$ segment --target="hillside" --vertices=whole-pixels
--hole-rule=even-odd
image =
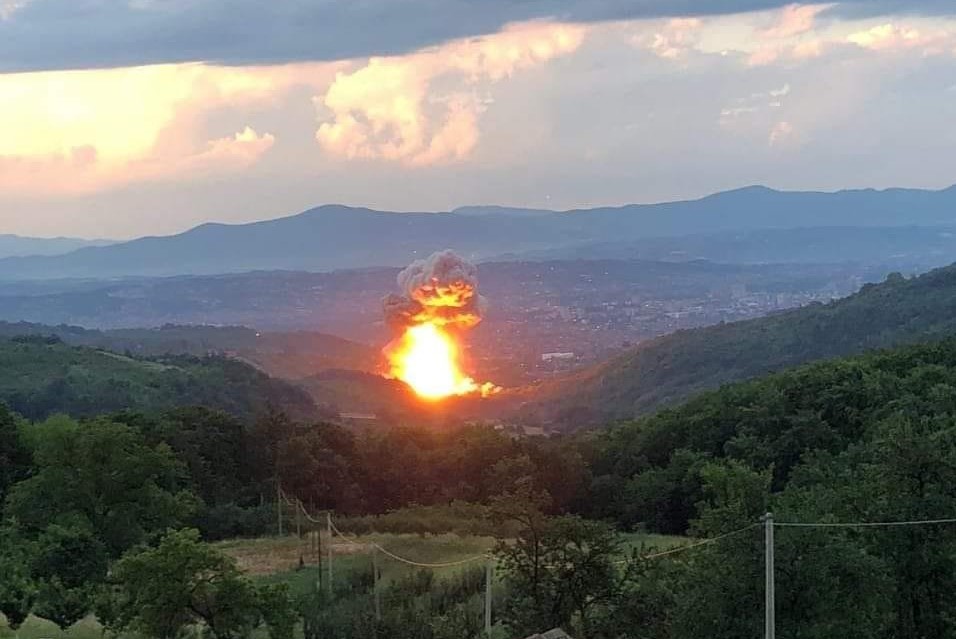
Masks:
[[[305,392],[285,382],[273,379],[244,363],[220,357],[200,358],[186,356],[139,359],[90,348],[69,346],[52,338],[33,336],[0,340],[0,399],[17,412],[30,419],[39,419],[55,413],[65,413],[79,417],[124,410],[153,411],[188,405],[199,405],[226,411],[242,418],[251,418],[268,410],[270,406],[279,407],[296,417],[304,419],[319,417],[319,410]]]
[[[687,201],[558,212],[517,210],[500,207],[471,207],[448,213],[398,213],[340,206],[323,206],[290,217],[243,225],[206,224],[176,236],[144,238],[112,246],[84,248],[64,256],[0,259],[0,270],[6,279],[30,279],[224,273],[276,269],[323,271],[374,266],[398,266],[439,249],[452,248],[472,260],[588,244],[685,235],[691,228],[696,234],[805,227],[947,226],[956,222],[956,187],[940,191],[909,190],[905,189],[844,191],[834,193],[782,192],[762,187],[751,187]]]
[[[521,408],[523,415],[555,421],[569,428],[643,415],[704,390],[816,360],[858,353],[868,350],[956,335],[956,264],[908,280],[895,274],[880,284],[864,286],[859,293],[827,305],[817,304],[763,318],[674,333],[642,344],[604,364],[509,397],[511,401],[527,401]]]
[[[24,335],[56,335],[68,344],[148,357],[172,355],[190,355],[194,356],[223,355],[247,362],[273,376],[294,379],[310,376],[322,371],[331,369],[374,370],[380,356],[377,350],[366,345],[327,334],[310,331],[280,332],[264,332],[240,326],[168,325],[157,328],[142,328],[97,330],[65,325],[54,326],[24,322],[0,322],[0,338]]]
[[[590,503],[605,516],[615,516],[626,526],[643,521],[659,532],[683,532],[704,497],[698,474],[703,464],[713,460],[733,461],[753,470],[766,470],[771,479],[767,488],[780,492],[803,464],[834,464],[840,474],[812,476],[815,481],[827,477],[844,486],[852,486],[842,473],[859,460],[861,447],[880,446],[879,438],[894,430],[897,445],[906,449],[905,438],[932,433],[938,447],[952,441],[954,385],[956,381],[956,338],[929,343],[905,346],[811,364],[705,393],[675,408],[602,432],[599,457],[593,467],[601,495],[593,495]],[[847,503],[855,508],[877,505],[857,496]],[[914,449],[905,451],[913,456],[904,462],[926,463]],[[807,489],[797,483],[795,490]]]

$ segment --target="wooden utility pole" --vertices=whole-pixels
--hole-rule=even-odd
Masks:
[[[377,622],[381,622],[381,610],[380,589],[379,585],[380,577],[378,555],[378,550],[373,548],[373,582],[374,600],[375,618]]]
[[[332,547],[333,531],[332,526],[331,513],[327,512],[328,543],[327,555],[328,565],[328,591],[331,597],[333,593],[333,577],[332,554]]]
[[[774,526],[772,513],[768,512],[764,517],[765,531],[765,625],[765,639],[775,639],[775,597],[774,552]]]
[[[283,537],[283,524],[282,501],[282,495],[281,484],[277,475],[275,483],[276,485],[276,498],[277,522],[278,536]]]
[[[494,565],[493,560],[489,558],[486,569],[486,582],[485,605],[485,628],[486,634],[490,637],[492,633],[492,591],[494,571]]]

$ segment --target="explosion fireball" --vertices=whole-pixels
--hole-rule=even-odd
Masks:
[[[437,400],[451,396],[479,393],[486,397],[499,389],[492,383],[479,384],[463,372],[459,342],[463,334],[481,321],[485,300],[478,293],[477,268],[448,249],[413,263],[399,274],[398,283],[403,295],[388,295],[383,301],[386,321],[398,336],[383,350],[389,365],[389,376],[405,381],[422,399]]]

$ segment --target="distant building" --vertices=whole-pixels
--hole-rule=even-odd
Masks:
[[[552,353],[545,353],[541,355],[541,361],[546,362],[575,360],[576,355],[572,352],[556,352]]]

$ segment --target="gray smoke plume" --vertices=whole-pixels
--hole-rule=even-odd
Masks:
[[[433,254],[425,259],[416,261],[399,273],[397,280],[401,294],[390,294],[383,299],[383,308],[387,325],[400,332],[409,326],[429,322],[450,328],[467,329],[480,323],[487,302],[478,292],[477,267],[459,256],[450,249]]]

